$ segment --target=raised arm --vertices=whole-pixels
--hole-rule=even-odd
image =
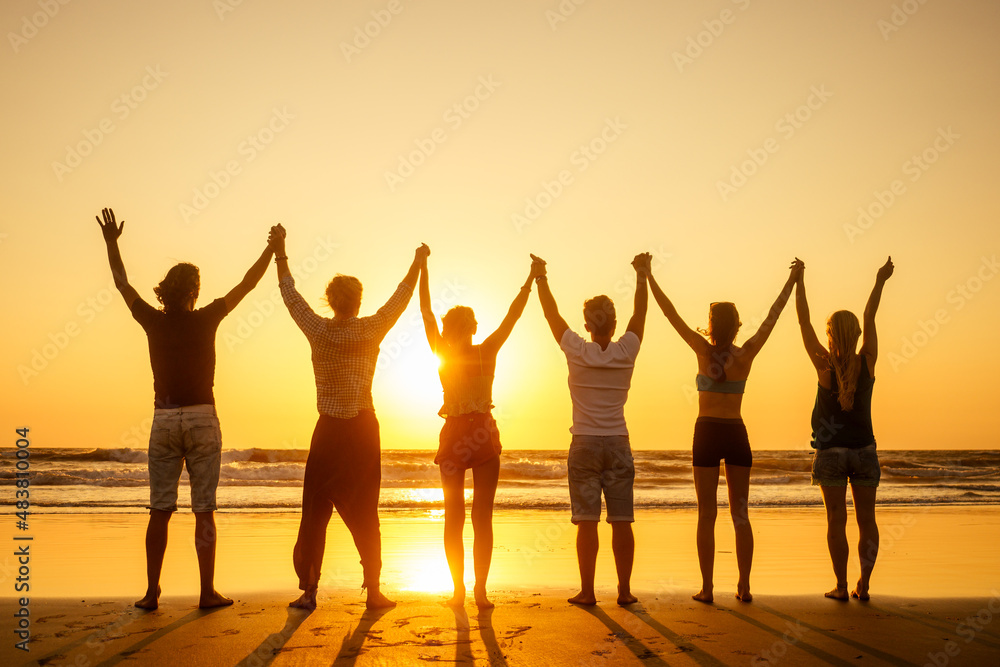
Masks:
[[[276,256],[276,261],[280,292],[291,317],[296,324],[311,341],[314,337],[322,334],[326,326],[325,319],[314,312],[294,286],[294,282],[288,264],[288,259],[285,247],[285,241],[286,231],[281,224],[271,227],[268,239],[270,247]]]
[[[554,298],[548,285],[547,278],[547,271],[544,260],[530,254],[532,261],[540,263],[541,274],[536,279],[538,290],[539,300],[543,310],[543,313],[557,342],[561,344],[562,338],[569,326],[560,315]]]
[[[653,276],[650,267],[644,267],[643,272],[647,275],[649,287],[655,300],[670,323],[685,342],[698,354],[709,354],[710,346],[707,340],[687,325],[677,312],[672,303],[661,289]]]
[[[268,244],[261,255],[249,269],[240,283],[228,292],[224,298],[227,310],[231,312],[258,283],[265,273],[275,251],[272,242],[273,234],[269,234]],[[282,248],[284,240],[281,236]],[[283,248],[280,255],[284,255]]]
[[[101,211],[104,219],[103,224],[100,217],[96,218],[101,229],[106,244],[109,262],[116,287],[130,309],[139,296],[137,292],[129,283],[118,245],[118,239],[122,233],[126,221],[122,220],[120,226],[116,224],[115,217],[112,209],[106,208]]]
[[[804,264],[803,269],[799,274],[796,283],[796,312],[804,345],[811,362],[819,373],[823,373],[828,367],[828,353],[819,340],[811,323],[804,282]]]
[[[796,258],[791,265],[789,276],[764,320],[758,329],[745,343],[742,347],[744,353],[750,361],[755,357],[771,334],[796,282],[804,267],[804,263]]]
[[[419,273],[422,265],[426,264],[426,260],[430,253],[429,247],[425,244],[421,244],[415,251],[414,258],[402,282],[408,285],[411,289],[416,288]]]
[[[279,282],[284,278],[291,276],[285,246],[286,231],[280,223],[271,228],[268,239],[269,245],[275,256],[277,271],[277,275]]]
[[[636,271],[637,275],[633,314],[629,322],[626,330],[634,333],[642,341],[648,306],[648,300],[647,277],[650,271],[651,257],[650,253],[641,253],[634,258],[632,264]]]
[[[425,332],[427,339],[432,351],[436,353],[441,341],[441,337],[436,317],[432,310],[429,288],[429,282],[427,257],[425,256],[420,266],[419,283],[419,291],[420,309]],[[430,251],[428,247],[428,256]]]
[[[880,301],[884,284],[893,273],[894,267],[890,256],[885,264],[879,269],[874,286],[864,311],[862,345],[860,353],[869,357],[872,364],[876,361],[878,352],[877,335],[875,324],[875,317]]]
[[[532,282],[538,277],[544,274],[545,269],[543,261],[533,259],[527,279],[520,289],[518,294],[513,301],[504,319],[495,331],[483,341],[482,347],[492,354],[496,354],[510,335],[516,323],[523,313],[530,295]]]

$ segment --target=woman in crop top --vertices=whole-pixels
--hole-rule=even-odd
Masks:
[[[758,331],[741,346],[734,344],[741,323],[735,305],[727,302],[710,304],[708,331],[696,331],[688,327],[650,273],[649,285],[654,297],[671,324],[697,355],[698,367],[696,383],[699,394],[699,413],[695,426],[693,446],[693,473],[698,506],[697,545],[703,582],[701,590],[692,597],[697,601],[712,602],[715,542],[714,531],[717,514],[717,494],[721,461],[725,460],[730,512],[734,523],[739,574],[736,597],[743,602],[751,601],[750,578],[753,550],[753,535],[748,516],[748,496],[752,455],[741,413],[742,396],[752,363],[769,336],[789,296],[803,265],[797,258],[792,264],[789,277]]]
[[[827,514],[828,526],[827,540],[836,579],[836,587],[825,594],[829,599],[848,600],[847,568],[849,549],[846,534],[846,487],[850,480],[859,536],[860,578],[850,596],[868,601],[870,580],[879,549],[879,534],[875,516],[875,503],[880,471],[871,418],[871,403],[877,348],[875,318],[884,284],[893,273],[891,257],[878,271],[875,284],[865,308],[863,330],[854,314],[845,310],[834,312],[827,321],[828,350],[821,344],[811,324],[805,290],[803,273],[799,275],[796,290],[796,308],[804,344],[818,376],[817,396],[812,415],[812,446],[816,451],[813,464],[813,485],[820,485]],[[860,350],[855,352],[859,338],[863,340]]]
[[[440,332],[431,305],[426,257],[421,267],[419,283],[421,313],[428,342],[440,362],[439,371],[444,399],[439,415],[446,419],[440,434],[438,451],[434,462],[440,466],[445,509],[444,541],[445,551],[454,584],[454,594],[447,604],[461,607],[465,601],[463,530],[465,518],[464,488],[465,470],[473,468],[472,522],[475,535],[473,548],[475,579],[474,592],[476,604],[481,608],[493,607],[486,594],[486,582],[490,567],[493,544],[492,511],[499,475],[501,445],[496,423],[492,416],[492,388],[498,353],[526,307],[533,279],[544,271],[544,263],[533,262],[528,277],[497,330],[476,346],[471,341],[478,328],[473,309],[463,306],[453,307],[444,315]]]

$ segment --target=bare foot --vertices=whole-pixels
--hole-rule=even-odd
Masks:
[[[706,592],[702,589],[696,594],[692,595],[692,599],[696,601],[707,603],[712,603],[714,599],[712,591]]]
[[[380,591],[368,589],[369,591],[366,602],[366,608],[370,610],[379,609],[391,608],[396,606],[397,603],[385,597]]]
[[[146,610],[154,610],[158,608],[158,598],[161,592],[160,586],[158,585],[155,595],[148,591],[144,597],[134,603],[135,607]]]
[[[287,606],[306,610],[310,611],[315,610],[317,606],[316,595],[317,597],[317,588],[311,588],[302,592],[302,595]]]
[[[580,593],[568,599],[569,603],[589,606],[596,605],[596,596],[592,593],[587,594],[581,591]]]
[[[749,591],[745,591],[747,592],[741,593],[737,592],[735,596],[739,601],[748,603],[752,601],[753,597]]]
[[[825,597],[836,600],[845,601],[849,599],[849,596],[846,587],[839,587],[838,587],[824,594]]]
[[[456,590],[452,597],[444,602],[445,605],[451,607],[463,607],[465,602],[466,591],[464,589],[460,591]]]
[[[474,591],[476,605],[480,609],[491,609],[496,606],[489,600],[486,593],[485,588],[481,589],[477,587]]]
[[[202,594],[199,603],[199,608],[212,608],[233,605],[233,600],[224,596],[213,589],[209,595]]]
[[[870,597],[868,593],[868,587],[863,585],[860,581],[855,588],[851,593],[851,597],[857,599],[861,601],[869,601]]]
[[[626,606],[638,602],[638,599],[631,593],[629,588],[623,589],[620,584],[618,588],[619,593],[617,599],[617,604],[621,606]]]

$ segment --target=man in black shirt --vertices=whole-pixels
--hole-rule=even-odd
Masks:
[[[196,519],[195,544],[199,564],[201,587],[199,606],[205,608],[229,605],[234,602],[214,589],[216,538],[214,515],[221,460],[221,434],[214,404],[215,336],[220,322],[257,284],[266,271],[274,250],[269,245],[235,288],[225,296],[200,309],[194,309],[200,286],[198,267],[184,263],[172,267],[154,291],[163,308],[159,311],[144,301],[128,281],[118,244],[125,222],[117,225],[112,209],[104,209],[98,222],[102,230],[115,283],[131,312],[147,334],[154,381],[154,414],[148,454],[150,485],[150,516],[145,539],[148,586],[145,596],[134,605],[143,609],[157,609],[160,592],[159,580],[166,546],[169,520],[176,508],[178,483],[184,465],[188,468],[193,511]]]

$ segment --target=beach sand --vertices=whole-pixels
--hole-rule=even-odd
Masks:
[[[12,596],[0,599],[3,628],[0,664],[250,664],[414,664],[418,662],[456,662],[460,664],[669,664],[877,664],[1000,665],[1000,567],[1000,507],[912,507],[880,508],[882,546],[869,603],[830,601],[821,596],[834,585],[826,545],[823,509],[757,509],[752,512],[756,542],[752,604],[734,600],[736,573],[731,524],[723,513],[717,529],[716,604],[706,605],[689,600],[699,585],[692,509],[637,512],[634,589],[641,602],[627,609],[614,605],[615,581],[608,526],[602,526],[596,608],[575,607],[564,602],[578,584],[573,527],[561,512],[522,511],[498,513],[490,592],[498,608],[483,615],[470,603],[457,612],[440,604],[451,585],[441,546],[441,517],[435,512],[383,512],[383,590],[400,605],[380,615],[364,612],[360,567],[349,534],[335,516],[331,524],[318,609],[311,614],[286,608],[298,592],[289,559],[299,517],[295,514],[219,514],[218,590],[238,600],[231,608],[198,611],[192,515],[179,513],[172,521],[159,610],[145,613],[131,606],[144,590],[143,514],[33,515],[30,534],[30,653],[16,650],[13,630],[20,604]],[[12,595],[17,559],[8,556],[0,568],[3,595]],[[467,527],[469,542],[467,576],[471,588],[471,527]],[[853,554],[848,576],[857,577],[857,559]]]

